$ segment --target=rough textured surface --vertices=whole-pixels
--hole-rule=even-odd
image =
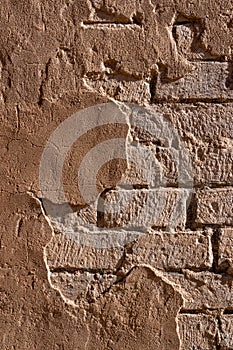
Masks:
[[[220,231],[219,248],[219,253],[218,264],[220,269],[226,270],[227,269],[228,274],[233,274],[233,232],[232,228],[225,228]]]
[[[233,335],[232,337],[233,331],[233,319],[232,315],[225,315],[221,317],[220,322],[221,328],[219,344],[220,342],[220,348],[223,349],[231,349],[233,346]]]
[[[195,102],[196,101],[204,101],[208,102],[214,99],[215,100],[225,102],[233,100],[233,90],[226,85],[229,78],[229,71],[231,68],[231,64],[227,63],[213,62],[202,62],[200,63],[195,63],[193,72],[189,75],[184,77],[176,82],[168,83],[163,83],[160,78],[154,94],[155,99],[168,101],[174,100]]]
[[[127,258],[132,264],[138,264],[145,263],[149,265],[160,269],[173,271],[187,268],[203,270],[211,268],[213,262],[213,258],[211,248],[211,232],[179,232],[174,234],[161,232],[162,233],[153,233],[145,235],[138,239],[131,247],[131,251],[128,253]]]
[[[233,349],[233,94],[233,0],[198,1],[176,0],[65,0],[15,1],[2,1],[0,12],[0,118],[1,122],[0,143],[0,187],[1,191],[0,274],[1,279],[0,342],[2,350],[52,349],[59,350],[132,350],[228,350]],[[62,187],[66,193],[65,201],[54,202],[43,196],[39,177],[43,152],[51,136],[72,114],[85,110],[83,123],[78,124],[78,131],[85,127],[85,131],[66,153],[62,170]],[[88,202],[80,189],[77,174],[84,158],[88,165],[83,182],[95,173],[97,194]],[[91,124],[93,110],[84,109],[109,102],[108,123],[102,126],[98,119],[92,130],[86,130]],[[66,130],[58,145],[51,143],[59,156],[73,130]],[[117,157],[117,147],[112,149],[106,141],[122,139],[122,157]],[[116,157],[93,169],[99,155],[109,155]],[[56,176],[57,156],[47,167],[52,179]]]
[[[217,326],[217,321],[214,316],[201,314],[197,315],[189,314],[181,314],[179,317],[179,324],[182,343],[181,350],[191,350],[195,349],[206,350],[210,350],[215,349],[216,342]]]
[[[169,276],[166,272],[165,276],[182,290],[182,294],[185,300],[184,309],[189,310],[201,310],[212,309],[216,310],[221,309],[231,309],[232,303],[233,302],[232,281],[233,280],[232,276],[226,275],[221,275],[215,274],[208,272],[195,272],[188,270],[184,270],[183,273],[170,273]]]
[[[232,210],[233,206],[233,192],[232,188],[226,188],[224,189],[218,189],[204,190],[197,193],[197,222],[201,224],[205,224],[228,225],[233,225],[233,214]]]
[[[106,194],[104,204],[104,213],[101,226],[108,228],[119,227],[132,228],[140,228],[145,229],[152,227],[165,227],[169,226],[174,210],[175,205],[178,205],[179,209],[176,216],[176,227],[184,229],[186,217],[186,202],[189,195],[185,190],[169,189],[159,189],[157,190],[151,190],[111,191]]]
[[[106,348],[119,349],[124,348],[129,350],[134,349],[150,349],[154,347],[159,347],[163,349],[179,348],[180,342],[176,321],[176,316],[183,303],[182,297],[179,292],[156,272],[147,267],[142,266],[133,268],[125,279],[119,284],[113,287],[96,303],[97,305],[90,306],[90,310],[93,314],[92,318],[98,322],[97,332],[91,332],[90,341],[94,340],[99,348],[108,349]],[[161,332],[161,329],[166,329],[168,327],[170,332]]]
[[[189,151],[190,156],[192,160],[193,172],[195,185],[199,187],[206,186],[213,187],[230,186],[233,182],[233,146],[232,142],[233,136],[233,126],[232,105],[227,103],[223,104],[217,103],[189,103],[178,103],[172,104],[169,103],[165,104],[160,104],[153,106],[157,113],[161,114],[171,121],[176,128]],[[167,153],[167,149],[161,146],[154,146],[158,158],[163,165],[164,173],[171,183],[177,183],[177,175],[176,170],[171,162],[171,159]],[[142,131],[136,133],[135,137],[143,142],[143,140],[149,139],[151,144],[146,147],[153,147],[153,136],[149,134],[145,135]]]

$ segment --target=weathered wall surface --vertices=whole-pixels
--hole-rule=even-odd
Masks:
[[[113,0],[34,0],[15,1],[7,0],[0,5],[0,43],[1,189],[1,309],[1,349],[8,350],[45,349],[84,350],[98,349],[233,350],[233,50],[233,2],[229,0],[178,1],[152,0],[117,1]],[[75,141],[64,160],[62,179],[67,202],[72,210],[60,218],[64,203],[50,201],[43,197],[39,180],[41,161],[48,139],[62,123],[75,113],[89,107],[108,103],[110,123],[96,124]],[[116,158],[97,168],[96,185],[99,195],[87,204],[77,182],[77,172],[87,158],[84,182],[94,173],[97,152],[88,160],[86,155],[98,145],[113,139],[125,140],[122,149],[123,159]],[[185,178],[179,178],[180,167],[176,162],[180,145],[185,149],[192,165],[192,194],[186,189]],[[65,146],[62,137],[56,151],[57,156],[47,166],[52,178],[56,176],[57,159]],[[177,130],[177,138],[168,132],[158,115]],[[137,115],[137,108],[128,116],[126,111],[129,103],[141,106]],[[89,125],[93,109],[83,115],[83,125]],[[160,138],[154,136],[152,129],[160,130]],[[126,186],[116,185],[124,179]],[[103,153],[109,154],[107,145]]]

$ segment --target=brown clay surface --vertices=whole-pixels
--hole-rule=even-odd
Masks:
[[[111,350],[229,350],[233,347],[233,0],[171,0],[58,0],[2,1],[0,12],[0,110],[1,122],[0,145],[1,169],[0,173],[1,203],[0,249],[1,305],[0,310],[1,350],[18,350]],[[101,104],[108,107],[109,122],[104,125],[98,122],[74,142],[69,150],[65,142],[65,135],[54,149],[56,155],[47,168],[54,178],[59,157],[65,146],[67,150],[61,177],[66,199],[55,202],[49,198],[43,198],[39,180],[42,156],[48,140],[58,127],[72,115],[87,108],[95,108]],[[188,170],[183,179],[179,177],[179,146],[185,149],[192,165],[192,174]],[[77,124],[78,128],[90,127],[93,109],[85,110],[82,124]],[[97,198],[85,196],[92,187],[88,180],[96,173]],[[76,174],[83,164],[87,166],[82,180],[88,191],[83,193]],[[184,183],[190,175],[194,181],[191,199]],[[121,158],[115,142],[113,149],[105,142],[121,139]],[[112,157],[95,169],[99,155]],[[178,136],[168,133],[165,124],[174,127]],[[136,106],[129,112],[128,103],[141,106],[138,114]],[[155,137],[154,129],[162,131]],[[161,182],[162,174],[167,181]]]

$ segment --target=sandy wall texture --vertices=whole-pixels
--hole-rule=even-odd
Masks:
[[[0,81],[1,153],[0,180],[1,194],[0,257],[1,289],[0,348],[6,350],[233,350],[233,0],[20,0],[5,0],[0,5]]]

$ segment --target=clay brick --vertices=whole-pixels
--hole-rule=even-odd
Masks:
[[[168,227],[184,229],[186,220],[186,202],[189,195],[188,191],[180,189],[168,189],[151,190],[114,190],[107,192],[104,198],[103,211],[103,216],[101,224],[102,226],[107,228],[120,227],[141,228],[146,229],[153,226],[160,227]]]
[[[163,100],[168,102],[172,100],[176,101],[183,100],[192,102],[195,101],[211,101],[215,100],[224,101],[231,101],[233,98],[233,90],[227,87],[227,82],[229,78],[229,63],[211,62],[198,62],[193,64],[194,71],[177,81],[167,83],[162,81],[162,76],[159,75],[154,96],[154,100]]]
[[[114,79],[110,79],[106,78],[102,80],[101,79],[93,80],[85,78],[84,83],[90,88],[95,90],[104,95],[110,96],[114,96],[115,100],[126,102],[137,103],[142,104],[149,103],[151,98],[149,84],[142,80],[137,81],[128,81],[125,77],[123,78],[127,80],[122,81],[120,76]]]
[[[178,320],[179,328],[179,332],[181,339],[181,350],[192,350],[196,349],[201,350],[211,350],[215,349],[216,341],[215,337],[217,333],[217,321],[215,317],[209,315],[199,314],[179,314]]]
[[[216,349],[232,349],[232,296],[231,255],[232,235],[225,227],[232,226],[233,134],[233,102],[233,67],[232,63],[233,41],[232,0],[206,1],[133,0],[23,1],[2,1],[0,15],[0,97],[3,107],[1,113],[1,191],[1,249],[2,295],[0,335],[3,350],[55,349],[99,350],[177,350],[182,348],[193,350]],[[126,162],[117,161],[113,169],[110,162],[101,168],[93,183],[103,196],[108,189],[115,189],[114,195],[121,205],[120,215],[114,212],[114,201],[105,201],[105,213],[101,212],[100,201],[92,208],[85,205],[95,200],[81,202],[74,192],[80,188],[76,178],[85,155],[90,155],[86,174],[97,174],[93,169],[96,158],[92,150],[104,141],[107,134],[100,126],[100,118],[96,119],[99,131],[93,139],[88,132],[77,142],[67,151],[61,188],[69,195],[58,204],[72,204],[72,211],[63,216],[58,216],[58,227],[52,218],[61,213],[55,205],[53,215],[49,215],[41,204],[39,177],[42,154],[47,141],[57,127],[74,113],[83,110],[84,119],[80,126],[90,126],[90,115],[83,109],[111,101],[123,110],[125,106],[117,101],[146,105],[150,109],[158,110],[173,123],[185,145],[193,165],[193,172],[184,167],[183,179],[177,179],[178,168],[171,156],[172,151],[180,160],[177,148],[180,142],[166,134],[161,122],[159,137],[153,137],[153,127],[143,140],[135,138],[125,144],[123,155],[138,163],[126,172]],[[214,238],[214,265],[209,234],[199,232],[184,232],[186,217],[185,179],[193,175],[198,202],[197,226],[222,226],[224,230],[216,229]],[[120,128],[118,123],[109,135],[111,139],[126,138],[127,130],[118,133]],[[167,183],[160,185],[160,174],[153,179],[153,169],[157,173],[156,160],[167,179]],[[59,158],[55,156],[46,169],[52,180],[56,172],[53,166]],[[123,173],[134,188],[116,184]],[[178,233],[164,233],[171,220]],[[195,215],[189,215],[188,227],[195,227]],[[112,107],[108,112],[110,124],[115,122]],[[178,213],[174,209],[174,203],[181,194]],[[141,114],[140,121],[142,129],[148,121]],[[70,130],[66,128],[61,143],[65,142]],[[140,143],[138,157],[132,151]],[[216,322],[212,315],[216,315],[219,330],[216,335]],[[155,235],[140,236],[140,232],[149,232]],[[142,149],[151,152],[150,159]],[[108,217],[107,211],[112,204],[113,208]],[[100,226],[105,223],[109,225],[105,230]],[[124,125],[129,126],[128,119],[124,119]],[[220,270],[216,274],[217,260]],[[116,146],[111,155],[116,156]],[[134,192],[136,198],[128,198]]]
[[[231,228],[224,228],[226,229],[221,229],[221,233],[219,241],[218,260],[218,264],[220,268],[227,268],[227,272],[231,274],[233,274],[233,229]]]
[[[185,268],[206,269],[211,267],[213,258],[211,248],[211,232],[206,233],[202,232],[188,232],[168,233],[160,232],[162,233],[141,234],[137,239],[135,234],[131,241],[129,236],[128,242],[132,247],[126,258],[128,264],[132,266],[136,264],[147,264],[159,269],[181,269]],[[69,237],[63,234],[56,234],[46,246],[46,257],[48,265],[52,269],[63,268],[112,271],[116,270],[120,260],[122,259],[124,251],[124,246],[118,247],[105,248],[81,245],[74,237]]]
[[[184,57],[190,61],[213,59],[213,56],[200,45],[200,40],[197,39],[200,37],[201,29],[200,22],[196,21],[187,23],[183,24],[182,23],[174,25],[173,31],[177,47],[178,52]]]
[[[50,275],[50,281],[53,287],[59,291],[61,295],[67,302],[71,301],[77,303],[82,299],[92,299],[97,298],[104,292],[110,288],[117,279],[116,275],[103,273],[83,271],[78,271],[70,273],[66,271],[62,272],[52,272]]]
[[[135,265],[149,265],[154,268],[163,269],[197,268],[204,269],[209,268],[212,264],[212,256],[211,249],[210,234],[185,232],[186,233],[170,234],[160,233],[143,235],[133,242],[129,242],[130,249],[125,255],[123,247],[101,248],[89,247],[81,245],[72,237],[68,237],[63,234],[56,234],[45,248],[46,263],[50,271],[50,279],[51,283],[55,289],[59,290],[63,298],[77,302],[81,298],[85,298],[89,297],[96,298],[116,282],[120,267],[122,272],[126,272]]]
[[[46,247],[46,259],[48,264],[51,269],[64,268],[82,269],[93,270],[99,270],[114,271],[119,261],[122,257],[123,253],[123,247],[117,247],[105,249],[85,246],[79,244],[79,243],[75,238],[69,237],[63,234],[56,234],[51,240]]]
[[[233,348],[233,315],[225,315],[221,317],[221,325],[219,334],[219,338],[220,348],[224,350],[229,350]]]
[[[146,264],[159,269],[171,269],[171,270],[188,268],[203,269],[207,269],[211,267],[213,258],[211,248],[211,240],[210,231],[208,234],[203,232],[189,232],[169,233],[169,234],[162,232],[163,233],[146,234],[139,238],[133,245],[130,253],[127,258],[133,265],[142,264]]]
[[[214,189],[199,191],[197,193],[197,218],[196,220],[198,224],[206,224],[227,225],[233,225],[233,210],[232,212],[233,204],[233,188],[226,188],[224,189]]]
[[[231,308],[233,303],[233,278],[228,275],[215,274],[210,272],[195,272],[188,270],[184,270],[183,274],[171,273],[165,273],[166,278],[177,286],[181,292],[185,300],[184,305],[184,309],[191,310],[214,309],[224,309]]]
[[[161,147],[158,143],[158,139],[153,131],[159,124],[156,116],[160,115],[171,122],[171,126],[175,128],[184,144],[191,160],[193,171],[193,178],[196,186],[205,185],[209,186],[226,185],[232,184],[233,178],[233,106],[231,103],[227,104],[205,104],[201,103],[195,104],[183,104],[171,103],[151,107],[151,116],[145,113],[141,116],[133,115],[131,120],[132,128],[132,136],[134,140],[148,149],[148,153],[154,154],[162,168],[164,177],[168,179],[168,182],[177,183],[177,169],[171,151],[175,151],[167,146],[165,140],[163,143],[164,135],[160,136]],[[147,165],[148,168],[154,166],[151,160]],[[141,155],[142,151],[137,153]],[[141,161],[143,162],[143,156]]]

